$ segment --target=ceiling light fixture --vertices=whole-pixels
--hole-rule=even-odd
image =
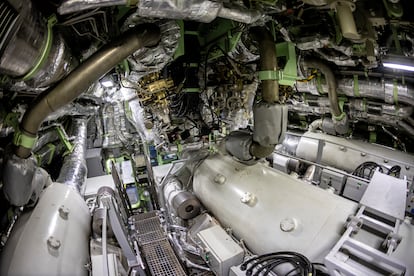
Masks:
[[[382,63],[384,67],[394,69],[408,71],[414,72],[414,60],[412,57],[408,57],[392,55],[387,55],[382,59]]]

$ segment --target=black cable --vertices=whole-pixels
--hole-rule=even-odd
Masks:
[[[261,272],[265,270],[265,274],[264,275],[268,274],[271,270],[272,269],[268,267],[272,267],[272,265],[278,266],[277,265],[281,264],[281,260],[276,260],[278,259],[274,260],[268,261],[266,265],[262,265],[262,267],[256,270],[256,272],[251,276],[259,276]],[[267,272],[266,270],[267,268]]]
[[[299,268],[300,270],[300,267],[296,267],[286,273],[285,276],[288,276],[292,273],[298,270]]]
[[[398,178],[400,177],[401,167],[397,165],[394,165],[394,166],[390,168],[387,174],[390,175],[394,176],[394,177]]]
[[[315,267],[315,272],[317,276],[329,276],[329,273],[325,265],[326,264],[320,263],[313,263],[314,269]],[[321,268],[318,268],[319,267]]]
[[[352,174],[365,179],[369,179],[368,180],[372,178],[372,176],[378,167],[379,172],[381,172],[382,174],[383,170],[382,167],[378,164],[377,163],[368,161],[361,164],[356,168]]]
[[[263,266],[266,268],[260,268],[259,273],[264,270],[266,270],[266,275],[272,270],[278,266],[282,264],[290,263],[295,269],[290,271],[286,275],[293,273],[295,271],[299,270],[300,275],[316,275],[316,271],[313,265],[306,257],[299,253],[295,252],[285,251],[281,251],[283,252],[278,252],[261,255],[250,259],[244,262],[241,266],[241,270],[244,271],[246,270],[246,275],[251,276],[254,269],[258,266]],[[258,275],[258,272],[256,271],[255,275]]]
[[[302,269],[298,264],[299,263],[294,262],[292,263],[290,262],[294,268],[286,273],[285,276],[286,276],[295,271],[299,269],[300,273],[301,273],[307,276],[303,271],[303,267]],[[276,263],[273,264],[267,267],[267,270],[263,276],[265,276],[267,275],[280,264]],[[281,264],[285,263],[287,262],[283,262]]]
[[[276,257],[272,256],[268,256],[268,257],[261,259],[250,266],[246,271],[246,275],[251,275],[254,269],[255,268],[260,265],[261,265],[265,267],[268,266],[262,263],[265,263],[272,260],[274,261],[278,261],[278,259],[273,259]]]

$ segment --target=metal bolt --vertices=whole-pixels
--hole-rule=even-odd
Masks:
[[[366,153],[362,152],[361,151],[361,156],[364,157],[366,156]]]
[[[384,163],[388,163],[389,161],[390,160],[384,159]]]
[[[225,176],[221,174],[217,174],[215,178],[214,177],[214,182],[221,185],[222,184],[224,184],[226,180],[226,177]]]
[[[252,202],[254,198],[254,196],[249,192],[245,192],[240,199],[242,203],[247,204],[253,203]]]
[[[50,236],[47,241],[47,245],[52,249],[55,249],[56,250],[60,248],[61,244],[60,240],[59,240],[52,236]]]
[[[343,146],[341,146],[339,148],[341,151],[345,151],[347,149]]]
[[[67,220],[68,218],[69,212],[69,208],[68,208],[63,205],[61,205],[58,210],[59,212],[60,217],[63,219]]]
[[[286,218],[282,220],[280,224],[280,229],[285,232],[290,232],[294,230],[295,230],[296,226],[296,221],[292,218]]]
[[[411,168],[407,165],[406,167],[405,165],[405,169],[408,170]]]

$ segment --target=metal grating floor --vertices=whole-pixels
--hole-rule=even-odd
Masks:
[[[162,231],[161,224],[160,226],[160,221],[158,217],[152,217],[154,218],[149,218],[135,222],[135,228],[139,235],[144,234],[151,232],[158,231]]]
[[[136,232],[137,231],[136,235],[138,242],[142,249],[142,252],[146,260],[149,269],[152,275],[157,276],[184,276],[188,275],[185,273],[161,226],[159,218],[157,213],[155,211],[132,216]]]
[[[147,244],[142,247],[146,259],[149,267],[151,271],[152,275],[158,275],[171,276],[186,275],[176,257],[174,252],[169,244],[168,240],[164,239],[156,242]]]
[[[144,245],[150,243],[161,240],[166,238],[164,233],[160,231],[153,231],[155,232],[151,232],[140,235],[138,235],[138,241],[140,245]]]

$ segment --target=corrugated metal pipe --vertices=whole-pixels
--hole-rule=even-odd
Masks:
[[[414,107],[414,86],[408,82],[403,84],[390,79],[374,78],[360,78],[360,80],[356,74],[353,78],[343,78],[337,80],[337,90],[338,94],[346,95],[348,97],[366,98],[373,99],[378,99],[390,104],[406,104]],[[307,82],[297,82],[296,87],[300,93],[310,93],[317,96],[327,90],[327,86],[323,84],[318,89],[318,85],[315,80]]]
[[[73,131],[72,136],[75,137],[74,142],[74,146],[73,151],[64,158],[63,165],[60,171],[60,173],[56,182],[62,183],[71,187],[80,193],[81,188],[85,181],[87,174],[87,168],[85,159],[86,155],[87,145],[87,124],[88,120],[85,116],[81,118],[75,118],[72,123],[72,129]]]
[[[155,18],[178,19],[208,23],[219,17],[247,24],[252,24],[264,16],[259,11],[253,10],[248,10],[242,7],[237,6],[225,7],[223,1],[193,0],[178,1],[164,0],[83,0],[67,0],[62,2],[58,10],[59,14],[66,14],[83,11],[91,9],[113,6],[137,6],[139,17]]]
[[[115,6],[131,6],[136,4],[137,0],[136,1],[126,0],[65,0],[67,1],[62,1],[62,2],[58,9],[58,13],[64,15],[62,14],[67,14],[77,12],[81,12],[87,10],[106,7]]]
[[[179,19],[191,21],[196,21],[205,23],[209,23],[218,17],[227,19],[247,24],[252,24],[264,16],[258,10],[249,10],[242,7],[233,5],[229,6],[224,5],[223,1],[195,0],[178,1],[164,0],[140,0],[137,5],[138,9],[138,15],[142,17],[153,18]]]
[[[258,43],[260,55],[260,65],[259,78],[261,82],[261,90],[262,100],[254,105],[253,111],[254,119],[254,128],[253,135],[246,132],[234,132],[226,139],[226,148],[228,152],[243,162],[253,162],[257,159],[264,158],[272,153],[276,144],[283,141],[287,126],[287,118],[288,110],[287,106],[279,104],[279,89],[277,63],[277,56],[273,37],[268,30],[262,27],[256,27],[251,29],[251,35]]]
[[[323,74],[328,85],[328,95],[332,117],[332,120],[335,127],[335,131],[340,134],[344,134],[348,132],[348,120],[347,116],[340,106],[338,98],[336,78],[331,69],[324,61],[316,59],[308,58],[303,63],[304,67],[317,69]]]
[[[21,158],[27,158],[31,155],[30,139],[35,140],[39,128],[44,119],[51,113],[71,102],[86,90],[93,82],[97,80],[128,56],[142,47],[153,46],[158,43],[160,36],[159,28],[151,24],[144,24],[125,33],[116,40],[101,49],[68,75],[66,78],[59,82],[57,86],[41,95],[29,109],[25,113],[21,123],[19,136],[15,138],[15,143],[17,147],[14,154]],[[23,143],[22,140],[28,141]]]

